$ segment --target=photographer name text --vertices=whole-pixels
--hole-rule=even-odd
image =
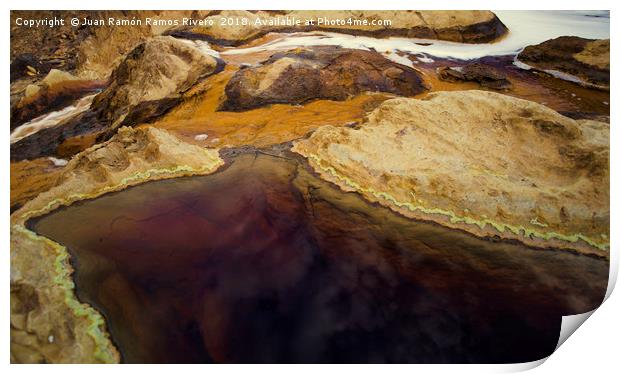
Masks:
[[[76,17],[62,18],[58,17],[29,19],[19,17],[14,20],[14,24],[19,27],[38,28],[45,27],[52,28],[70,25],[74,27],[97,26],[167,26],[171,27],[178,26],[200,27],[211,26],[234,27],[250,26],[261,27],[269,26],[284,27],[323,26],[327,27],[366,26],[391,26],[391,20],[373,19],[359,19],[350,17],[342,18],[319,17],[313,18],[302,18],[283,16],[265,18],[261,17],[223,17],[212,16],[198,19],[185,17],[181,18],[152,18],[148,17],[142,18],[133,17],[129,18],[117,18],[113,17],[103,18],[82,18]]]

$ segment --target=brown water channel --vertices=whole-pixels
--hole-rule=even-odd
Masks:
[[[67,246],[72,254],[78,297],[102,312],[125,362],[525,362],[551,354],[558,340],[562,315],[581,313],[599,306],[607,285],[608,261],[563,251],[540,250],[513,243],[482,240],[461,232],[403,218],[384,208],[366,202],[354,193],[345,193],[312,175],[298,160],[262,155],[247,154],[236,157],[227,168],[213,175],[152,182],[64,208],[28,223],[33,230]]]

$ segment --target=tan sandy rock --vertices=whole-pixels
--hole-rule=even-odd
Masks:
[[[125,55],[139,44],[151,38],[162,34],[174,26],[163,23],[156,23],[146,24],[146,19],[159,20],[170,20],[180,22],[184,17],[203,18],[213,11],[167,10],[134,10],[132,11],[94,11],[92,17],[106,19],[113,17],[119,19],[130,19],[134,17],[143,21],[143,25],[129,26],[115,26],[91,27],[89,36],[78,46],[76,56],[76,74],[85,79],[108,79],[111,73],[122,61]]]
[[[58,178],[61,171],[62,167],[56,165],[48,158],[39,158],[31,160],[24,160],[10,163],[10,203],[12,211],[35,197],[40,193],[46,191],[55,186],[58,182]]]
[[[594,66],[603,69],[609,70],[610,66],[610,39],[603,39],[601,40],[595,40],[587,43],[582,51],[574,55],[575,59],[588,65]]]
[[[114,128],[121,124],[127,115],[139,104],[169,99],[173,99],[196,83],[201,78],[218,71],[219,64],[217,59],[189,43],[181,41],[169,36],[161,36],[149,40],[139,45],[126,56],[124,60],[113,72],[109,86],[93,100],[92,109],[99,113],[99,118],[107,122]]]
[[[40,81],[35,84],[30,84],[26,86],[23,96],[21,100],[23,102],[30,100],[41,91],[42,87],[51,87],[55,85],[60,85],[74,81],[79,81],[80,79],[72,74],[68,72],[63,71],[56,69],[51,69],[45,77]]]
[[[345,190],[357,191],[370,200],[389,207],[409,217],[431,220],[450,227],[459,228],[481,236],[497,236],[514,239],[539,246],[570,248],[606,256],[609,242],[609,124],[587,120],[572,120],[542,105],[500,94],[473,90],[431,93],[423,100],[400,98],[386,101],[369,115],[367,122],[358,128],[321,127],[307,139],[296,142],[293,150],[305,156],[316,171]]]

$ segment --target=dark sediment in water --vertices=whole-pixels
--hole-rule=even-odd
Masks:
[[[557,345],[562,315],[581,313],[599,306],[607,285],[608,262],[563,251],[540,250],[513,243],[482,240],[465,233],[403,218],[384,208],[369,204],[353,193],[345,193],[312,175],[297,160],[263,155],[243,154],[236,156],[229,167],[213,175],[153,182],[71,206],[30,222],[32,229],[67,246],[73,255],[78,297],[102,311],[125,362],[436,362],[525,362],[548,356]]]

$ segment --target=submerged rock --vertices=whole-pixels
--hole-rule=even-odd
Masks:
[[[540,70],[565,73],[578,78],[589,84],[605,88],[609,88],[610,70],[610,39],[598,40],[588,39],[572,36],[563,36],[555,39],[548,40],[540,44],[526,47],[517,57],[518,61]]]
[[[359,192],[371,201],[376,201],[410,217],[433,220],[449,227],[460,228],[481,236],[498,236],[518,239],[530,244],[567,248],[606,254],[609,242],[609,125],[601,122],[569,119],[542,105],[504,95],[481,91],[431,93],[426,100],[400,98],[386,101],[369,115],[367,122],[357,129],[326,126],[320,128],[309,138],[296,142],[293,150],[307,157],[315,170],[344,189]]]
[[[507,29],[494,13],[487,11],[478,11],[454,10],[450,11],[378,10],[362,10],[319,11],[299,10],[279,12],[267,11],[250,12],[241,10],[228,10],[206,18],[210,25],[189,27],[179,27],[168,32],[172,34],[191,38],[204,39],[223,45],[239,45],[262,36],[270,32],[293,32],[318,30],[379,37],[397,36],[415,38],[426,38],[468,43],[481,43],[493,41],[506,33]],[[291,25],[292,20],[299,20],[299,25]],[[313,24],[306,24],[306,20],[314,20]],[[391,21],[390,25],[382,21]],[[339,22],[325,22],[330,20]]]
[[[440,80],[451,82],[464,81],[473,81],[478,82],[480,86],[499,90],[508,89],[512,86],[505,73],[489,65],[478,63],[470,63],[461,68],[442,67],[437,69],[437,73]]]
[[[97,112],[99,118],[110,126],[111,133],[123,123],[127,123],[126,116],[133,123],[137,123],[152,116],[160,115],[168,109],[176,104],[180,94],[190,88],[202,78],[219,71],[221,67],[220,61],[196,47],[192,45],[168,36],[154,38],[136,47],[112,73],[110,85],[94,99],[92,107],[93,111]]]
[[[259,66],[243,68],[236,73],[226,86],[226,99],[220,108],[224,110],[244,110],[276,103],[302,103],[314,99],[344,100],[350,97],[366,91],[383,92],[406,96],[413,96],[428,89],[419,72],[412,68],[391,61],[374,51],[353,50],[330,46],[307,49],[299,49],[276,54]]]

